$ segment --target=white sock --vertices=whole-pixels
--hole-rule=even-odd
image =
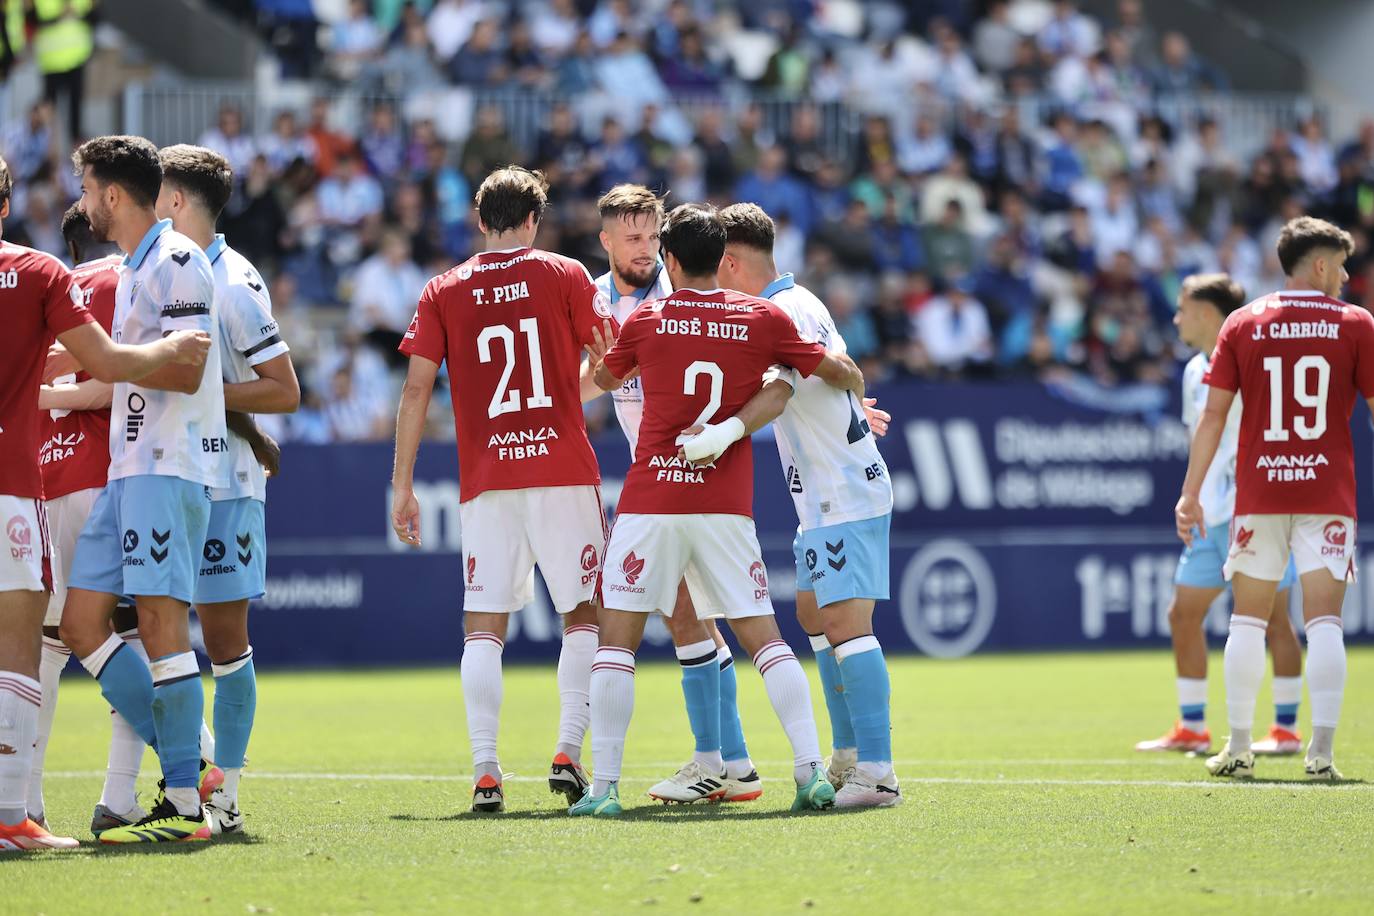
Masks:
[[[195,787],[168,787],[164,790],[166,799],[170,802],[182,816],[195,817],[201,810],[201,804],[198,791]]]
[[[1307,660],[1306,666],[1313,733],[1307,756],[1331,759],[1333,755],[1334,732],[1339,723],[1346,679],[1347,665],[1341,619],[1335,616],[1322,616],[1306,622]]]
[[[1200,678],[1194,678],[1176,677],[1176,689],[1179,708],[1184,709],[1191,707],[1205,706],[1207,702],[1208,690],[1208,683],[1206,677]],[[1185,714],[1182,718],[1184,725],[1194,731],[1201,731],[1205,726],[1205,719],[1201,716],[1191,718]]]
[[[754,656],[754,664],[761,675],[771,703],[792,746],[794,757],[794,777],[800,785],[811,779],[812,771],[822,764],[808,683],[804,671],[790,648],[780,639],[764,644]]]
[[[117,814],[126,814],[136,806],[135,788],[142,761],[147,745],[118,712],[111,710],[111,737],[104,785],[100,803]]]
[[[460,674],[474,767],[479,769],[493,765],[499,775],[497,746],[500,712],[503,696],[502,662],[503,642],[492,633],[476,632],[466,637],[460,667]]]
[[[241,768],[234,767],[232,768],[223,768],[224,780],[221,788],[232,803],[231,807],[237,805],[239,785],[242,772]]]
[[[200,732],[200,751],[201,757],[205,760],[213,762],[215,758],[215,740],[213,734],[208,725],[203,720]]]
[[[565,628],[557,671],[557,678],[560,700],[559,734],[557,752],[565,754],[575,763],[580,763],[582,747],[590,721],[589,697],[591,668],[598,644],[599,628],[595,625],[576,625]]]
[[[38,718],[35,747],[28,786],[27,811],[37,817],[44,815],[45,809],[42,788],[42,782],[46,750],[51,734],[55,715],[60,676],[73,653],[59,639],[43,636],[39,679],[42,697]]]
[[[38,681],[24,675],[9,671],[0,671],[0,744],[5,750],[0,755],[0,823],[11,825],[21,823],[27,818],[27,788],[32,764],[41,696],[41,687]]]
[[[116,814],[128,814],[137,805],[135,789],[143,758],[147,745],[120,714],[111,709],[111,736],[105,779],[100,802]],[[148,657],[137,630],[133,629],[114,636],[91,657],[79,660],[95,676],[114,649],[123,643],[148,664]]]
[[[634,707],[634,691],[635,655],[631,650],[615,647],[599,647],[591,669],[590,704],[594,778],[593,795],[604,795],[611,785],[620,779],[626,738]]]
[[[1230,621],[1229,633],[1224,652],[1224,670],[1226,687],[1228,719],[1231,732],[1227,747],[1231,754],[1239,755],[1250,751],[1255,708],[1258,694],[1265,672],[1265,640],[1266,622],[1257,618],[1233,614]]]

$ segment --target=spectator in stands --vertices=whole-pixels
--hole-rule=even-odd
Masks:
[[[975,247],[973,237],[965,227],[966,223],[963,208],[959,198],[951,198],[946,201],[944,209],[938,222],[926,225],[923,230],[923,242],[931,274],[941,278],[967,273],[975,265]]]
[[[348,323],[395,368],[403,366],[406,361],[403,355],[397,356],[397,349],[415,311],[415,305],[428,279],[411,257],[412,251],[410,240],[399,231],[389,230],[383,234],[377,253],[362,262],[353,278],[353,288]]]
[[[814,238],[828,253],[838,267],[842,270],[859,273],[872,271],[875,266],[874,254],[870,234],[872,221],[868,207],[863,201],[855,199],[850,202],[840,219],[829,221],[822,225]]]
[[[1012,66],[1003,72],[1003,83],[1006,93],[1014,99],[1033,96],[1044,88],[1045,80],[1045,68],[1042,62],[1038,46],[1034,38],[1027,37],[1022,39],[1015,49]]]
[[[930,359],[943,372],[952,373],[988,363],[994,354],[993,342],[985,306],[972,296],[973,286],[968,277],[961,276],[951,279],[943,295],[937,295],[924,305],[915,318],[916,335]]]
[[[330,127],[331,110],[330,101],[324,97],[317,97],[312,101],[310,111],[310,123],[305,133],[313,145],[315,153],[314,165],[320,176],[327,177],[333,174],[337,160],[344,154],[351,154],[356,147],[352,138]]]
[[[1042,53],[1053,59],[1068,57],[1084,58],[1097,52],[1099,31],[1095,23],[1077,9],[1078,4],[1072,0],[1055,0],[1051,17],[1042,28],[1036,38]]]
[[[1336,185],[1338,179],[1335,152],[1326,135],[1320,118],[1314,115],[1304,119],[1290,139],[1291,150],[1298,160],[1300,173],[1308,190],[1317,196],[1327,193]]]
[[[528,19],[516,19],[510,22],[505,38],[505,62],[510,81],[520,88],[531,89],[546,89],[552,86],[552,75],[547,66],[544,52],[534,41]]]
[[[317,191],[318,217],[325,234],[329,257],[334,264],[342,266],[356,261],[362,246],[372,234],[381,215],[384,199],[382,187],[376,179],[367,173],[356,153],[346,152],[337,159],[334,173],[320,182]]]
[[[438,60],[446,65],[468,41],[479,22],[487,15],[482,0],[437,0],[427,19],[427,29],[430,43]]]
[[[1186,94],[1207,90],[1224,91],[1229,87],[1227,79],[1221,72],[1193,52],[1187,38],[1177,31],[1164,34],[1162,45],[1162,60],[1152,73],[1153,90],[1159,96]]]
[[[1015,61],[1016,49],[1023,36],[1011,25],[1009,0],[992,0],[988,7],[987,15],[976,25],[973,34],[973,53],[979,64],[994,74],[1000,74],[1011,68]]]
[[[518,161],[520,154],[507,132],[505,118],[502,109],[493,104],[481,106],[475,115],[473,129],[462,148],[460,166],[469,183],[475,186],[488,174],[496,168]]]
[[[737,201],[756,203],[772,216],[786,214],[803,233],[809,232],[813,224],[810,196],[805,186],[798,179],[787,173],[787,154],[778,144],[761,149],[757,168],[743,176],[735,188],[734,196]]]
[[[259,154],[253,160],[237,191],[231,196],[221,219],[221,227],[226,236],[234,239],[234,247],[262,271],[269,272],[274,270],[282,254],[282,234],[285,228],[286,219],[275,185],[275,174],[266,156]]]
[[[597,176],[594,183],[599,187],[608,188],[620,183],[645,183],[648,179],[648,164],[646,154],[637,139],[628,135],[623,125],[613,115],[603,118],[601,136],[591,149],[591,156]]]
[[[675,94],[698,95],[712,97],[718,94],[724,77],[723,68],[708,56],[700,30],[692,26],[680,33],[677,52],[660,62],[659,72],[664,84]]]
[[[728,195],[735,185],[737,173],[732,149],[722,135],[723,117],[721,108],[709,107],[702,111],[698,118],[693,145],[702,157],[703,176],[708,195],[714,199]]]
[[[435,89],[445,84],[445,77],[437,65],[424,20],[403,22],[400,41],[391,44],[380,60],[364,77],[367,86],[396,95]]]
[[[803,96],[811,79],[811,57],[805,38],[799,25],[789,17],[787,26],[777,47],[769,57],[763,73],[759,81],[760,86],[785,98],[799,98]],[[834,99],[817,99],[813,92],[812,101],[829,101]]]
[[[282,109],[274,118],[272,132],[261,137],[257,143],[260,153],[264,156],[271,171],[277,174],[283,173],[292,162],[299,159],[313,166],[318,158],[318,151],[311,137],[300,130],[295,113],[288,109]]]
[[[866,311],[859,309],[853,287],[849,284],[836,282],[826,288],[825,302],[838,331],[845,342],[848,355],[856,361],[862,363],[868,360],[878,352],[879,342],[872,320]]]
[[[532,27],[532,37],[535,44],[544,53],[555,56],[560,56],[572,47],[581,31],[581,25],[573,0],[549,0],[549,2],[531,6],[526,15]]]
[[[637,107],[647,102],[661,102],[668,99],[669,93],[648,55],[643,51],[640,41],[628,32],[621,32],[595,62],[594,69],[598,87],[619,101]]]
[[[368,127],[360,139],[359,146],[368,170],[381,181],[384,188],[388,190],[402,176],[405,157],[405,142],[393,107],[387,103],[378,103],[370,109]]]
[[[450,81],[459,85],[481,88],[498,84],[506,79],[510,71],[506,57],[499,45],[498,23],[492,19],[482,19],[475,24],[468,39],[459,50],[448,60],[447,71]]]
[[[256,153],[256,145],[251,137],[244,132],[242,111],[235,105],[226,103],[220,109],[216,126],[202,134],[197,144],[223,154],[238,180],[242,178]]]
[[[923,112],[916,120],[914,135],[906,142],[902,144],[898,154],[902,170],[909,173],[926,174],[941,170],[952,153],[952,146],[947,136],[939,127],[933,115]]]
[[[323,410],[330,440],[342,442],[382,441],[390,436],[391,410],[387,394],[357,383],[349,365],[343,365],[335,370],[331,378],[330,396]]]
[[[963,218],[962,227],[976,237],[985,236],[990,230],[990,220],[986,210],[983,191],[968,175],[967,163],[963,155],[955,153],[949,156],[941,171],[927,179],[922,189],[920,220],[923,224],[931,224],[939,221],[945,212],[949,201],[958,201]]]
[[[356,79],[369,64],[380,58],[383,48],[384,36],[372,14],[367,0],[349,0],[347,16],[332,26],[331,33],[330,74],[342,82],[347,82]]]
[[[894,196],[888,194],[881,217],[872,224],[869,237],[873,255],[874,266],[879,273],[896,272],[902,273],[923,269],[925,265],[925,256],[919,231],[911,222],[900,219],[899,206]]]

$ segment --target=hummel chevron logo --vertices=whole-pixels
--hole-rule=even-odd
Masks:
[[[246,565],[251,562],[252,558],[251,545],[252,542],[251,533],[243,533],[245,534],[236,535],[235,539],[239,549],[237,554],[240,564]]]
[[[150,548],[150,556],[156,563],[161,564],[169,556],[169,550],[166,548],[159,550],[156,548]]]
[[[174,253],[171,255],[171,259],[178,263],[179,266],[185,266],[188,262],[191,256],[189,252],[183,252],[179,253]]]
[[[245,549],[251,546],[251,533],[243,533],[245,534],[236,535],[235,539],[239,547]]]
[[[170,537],[170,529],[164,532],[158,532],[155,528],[151,530],[153,540],[159,545],[165,545]]]
[[[843,555],[844,546],[845,542],[842,538],[838,543],[832,544],[827,541],[826,544],[827,551],[832,555],[828,559],[828,564],[833,570],[840,571],[847,565],[847,557]]]

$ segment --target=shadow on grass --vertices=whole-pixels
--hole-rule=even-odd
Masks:
[[[1254,778],[1238,781],[1241,784],[1250,784],[1276,786],[1284,786],[1325,787],[1338,788],[1342,786],[1361,786],[1371,784],[1366,779],[1346,778],[1338,781],[1310,780],[1304,777],[1296,777],[1294,778]]]
[[[819,816],[830,816],[853,814],[867,809],[830,809],[826,811],[792,812],[784,809],[757,810],[711,804],[690,804],[686,805],[645,805],[626,808],[623,814],[616,818],[594,818],[594,820],[616,820],[624,822],[685,823],[699,823],[703,821],[744,821]],[[389,818],[394,821],[423,823],[503,821],[545,821],[569,818],[565,810],[517,810],[494,814],[465,811],[443,815],[392,814]]]

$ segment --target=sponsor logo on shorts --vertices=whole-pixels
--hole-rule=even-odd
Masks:
[[[159,564],[163,563],[167,558],[169,554],[169,548],[166,546],[171,534],[171,530],[160,532],[155,528],[151,528],[151,533],[155,546],[150,548],[149,553],[152,559]]]
[[[1248,529],[1242,526],[1237,531],[1234,538],[1234,547],[1237,553],[1244,553],[1249,552],[1248,548],[1254,534],[1253,529]]]
[[[632,586],[636,584],[645,567],[645,560],[637,557],[632,550],[622,561],[621,568],[627,583]]]
[[[473,555],[469,555],[466,562],[466,591],[473,592],[482,592],[485,586],[474,584],[474,580],[477,568],[477,558]]]
[[[755,600],[762,600],[768,598],[769,594],[767,586],[767,578],[766,569],[761,561],[754,561],[749,568],[749,575],[757,587],[754,592],[754,596]]]
[[[226,555],[226,545],[220,539],[210,539],[205,542],[203,550],[203,556],[208,566],[202,566],[198,574],[204,576],[228,574],[238,572],[239,567],[233,564],[227,564],[223,562]]]
[[[598,552],[595,546],[588,543],[582,550],[580,563],[584,574],[581,579],[581,584],[586,585],[595,580],[599,564]]]
[[[137,534],[133,529],[129,529],[124,532],[123,539],[123,553],[130,553],[137,549],[139,543],[139,539]]]
[[[1322,556],[1344,557],[1346,552],[1347,532],[1345,523],[1341,521],[1331,521],[1324,526],[1323,535],[1325,542],[1321,550]]]
[[[818,560],[817,552],[813,549],[808,548],[805,553],[805,562],[808,570],[815,570]]]
[[[32,532],[27,520],[21,516],[13,516],[6,524],[6,533],[11,543],[10,552],[13,560],[28,560],[33,558],[34,554],[31,544],[32,540]]]

